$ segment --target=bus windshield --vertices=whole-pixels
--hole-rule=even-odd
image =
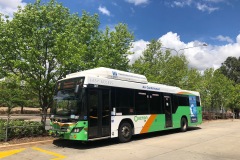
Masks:
[[[72,81],[67,80],[69,81],[60,82],[58,83],[58,87],[56,90],[53,101],[52,114],[56,116],[72,118],[80,117],[84,116],[85,112],[85,89],[81,87],[83,86],[81,84],[77,83],[80,80],[70,80]],[[68,85],[71,83],[73,83],[73,85]],[[68,86],[65,85],[67,84]]]
[[[63,91],[58,91],[56,96],[54,98],[54,103],[55,113],[56,115],[69,116],[73,114],[75,115],[78,114],[78,106],[77,104],[79,100],[77,96],[75,95],[73,90],[61,90]]]

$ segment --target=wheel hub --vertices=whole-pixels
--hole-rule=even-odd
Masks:
[[[124,137],[128,137],[130,134],[130,129],[126,126],[125,125],[122,129],[122,134]]]

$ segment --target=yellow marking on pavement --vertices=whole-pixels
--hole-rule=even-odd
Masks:
[[[0,152],[0,159],[6,157],[10,156],[14,154],[16,154],[23,151],[24,150],[26,149],[24,148],[20,149],[18,149],[6,151]]]
[[[34,147],[31,149],[35,150],[51,155],[58,157],[56,158],[50,159],[53,160],[60,160],[65,158],[67,157],[60,154],[53,152],[42,149],[40,148]]]

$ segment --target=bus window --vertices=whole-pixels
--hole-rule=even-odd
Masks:
[[[134,91],[130,89],[116,88],[116,95],[115,93],[116,97],[115,98],[116,102],[115,106],[116,108],[116,112],[118,113],[122,113],[122,115],[125,115],[134,114],[134,108],[133,101]]]
[[[172,96],[172,113],[175,114],[178,108],[178,99],[177,95],[173,94],[172,94],[171,98]]]
[[[197,106],[200,107],[200,97],[198,96],[196,96]]]
[[[150,114],[160,114],[162,109],[162,102],[161,104],[162,100],[162,93],[157,93],[151,92],[149,93],[150,103]]]
[[[135,106],[136,114],[149,114],[148,107],[148,99],[146,91],[137,91],[136,89],[135,94]]]
[[[189,106],[189,97],[186,95],[178,95],[178,106]]]

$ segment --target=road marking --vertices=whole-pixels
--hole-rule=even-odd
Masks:
[[[10,156],[17,153],[21,152],[25,150],[25,148],[21,148],[23,149],[18,149],[6,151],[0,152],[0,159],[6,157]]]
[[[56,158],[50,159],[53,160],[60,160],[65,158],[67,157],[60,154],[53,152],[42,149],[37,147],[33,147],[32,149],[34,150],[38,150],[37,151],[45,153],[51,155],[58,157]]]
[[[12,144],[0,146],[0,150],[2,148],[6,148],[18,146],[25,145],[36,144],[48,142],[52,142],[54,140],[45,140],[43,141],[39,141],[31,142],[16,144]]]

